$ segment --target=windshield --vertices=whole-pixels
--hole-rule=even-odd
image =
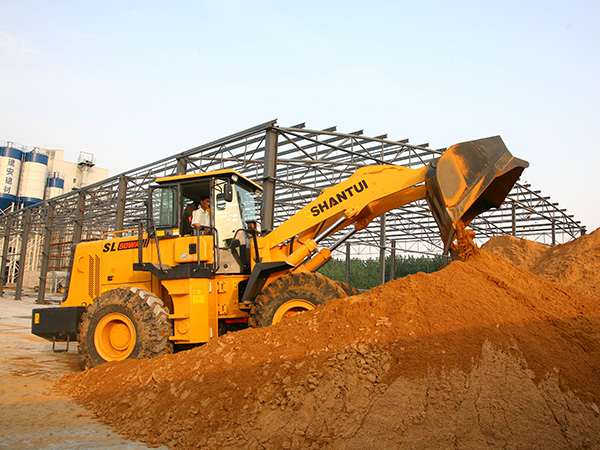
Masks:
[[[215,197],[215,226],[218,231],[219,241],[219,247],[228,247],[236,231],[243,227],[237,202],[235,195],[231,202],[225,201],[225,191],[227,182],[222,180],[218,180],[215,185],[214,189]]]
[[[233,238],[240,240],[241,245],[245,243],[245,237],[244,233],[235,233],[239,230],[246,228],[246,220],[256,220],[256,213],[255,198],[253,193],[237,185],[234,186],[235,192],[231,202],[226,202],[224,193],[226,182],[220,180],[215,185],[215,221],[219,236],[219,246],[225,247],[230,245]]]
[[[256,221],[257,219],[256,197],[253,193],[237,185],[235,187],[241,214],[244,225],[247,221]]]

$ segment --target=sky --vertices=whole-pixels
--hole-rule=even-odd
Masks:
[[[363,131],[368,137],[384,134],[395,140],[409,138],[412,144],[428,143],[435,149],[466,141],[500,134],[512,154],[531,163],[521,178],[572,214],[591,232],[600,226],[599,192],[600,92],[600,1],[459,0],[449,1],[307,1],[300,2],[239,0],[105,1],[64,1],[0,0],[0,139],[32,147],[64,149],[66,160],[76,161],[80,151],[95,154],[97,166],[107,168],[114,175],[274,119],[283,127],[305,122],[308,128],[321,129],[336,125],[341,132]]]

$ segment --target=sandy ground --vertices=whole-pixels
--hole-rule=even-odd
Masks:
[[[8,290],[0,300],[0,449],[14,450],[29,449],[58,449],[62,450],[99,449],[121,449],[136,450],[150,448],[141,443],[125,439],[102,424],[89,412],[69,398],[54,391],[53,385],[62,375],[81,370],[76,344],[70,346],[68,353],[53,353],[51,343],[31,334],[31,309],[41,306],[35,304],[36,297],[26,294],[17,302]],[[64,343],[57,347],[64,350]]]

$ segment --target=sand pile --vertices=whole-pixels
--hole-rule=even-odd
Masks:
[[[518,267],[483,250],[467,262],[454,262],[436,274],[419,274],[385,284],[359,296],[339,300],[266,329],[251,329],[222,337],[194,350],[151,360],[112,363],[66,377],[59,385],[119,432],[151,444],[165,444],[177,449],[353,449],[518,448],[539,449],[600,448],[600,301]],[[578,258],[575,244],[564,265]],[[556,254],[553,264],[568,253]],[[587,238],[600,239],[596,232]]]
[[[598,279],[600,271],[600,228],[592,233],[570,242],[553,247],[509,236],[504,236],[491,239],[482,248],[487,251],[507,259],[515,265],[593,297],[600,298],[600,283]]]

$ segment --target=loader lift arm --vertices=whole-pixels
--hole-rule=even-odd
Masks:
[[[439,227],[445,253],[449,249],[459,222],[466,226],[474,217],[491,208],[500,206],[528,163],[512,156],[499,136],[453,145],[443,155],[426,166],[416,169],[391,165],[369,166],[360,168],[346,180],[323,190],[319,196],[270,233],[258,239],[259,252],[262,258],[262,262],[255,262],[252,275],[242,301],[250,301],[266,285],[283,271],[302,271],[313,272],[331,258],[331,252],[356,232],[365,228],[375,218],[384,213],[425,198]],[[326,238],[343,229],[353,225],[352,229],[329,248],[318,249],[318,244]]]

